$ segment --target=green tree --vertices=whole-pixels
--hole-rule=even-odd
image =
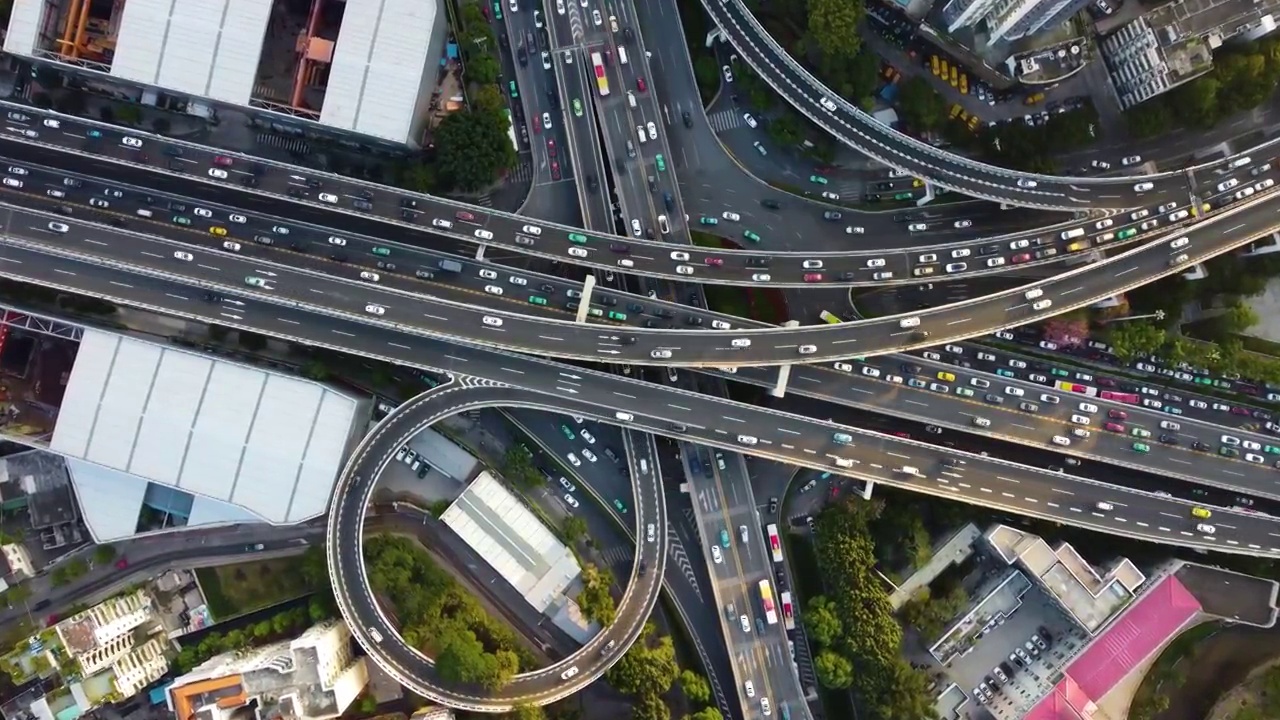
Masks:
[[[510,720],[547,720],[546,714],[541,707],[523,703],[515,706],[511,712],[504,714]]]
[[[1179,117],[1182,122],[1190,126],[1202,129],[1212,128],[1221,117],[1218,99],[1221,83],[1211,75],[1184,84],[1174,89],[1170,94],[1169,102],[1179,109]]]
[[[103,565],[111,563],[117,557],[118,553],[114,546],[109,544],[105,544],[96,546],[93,552],[93,561],[95,565]]]
[[[815,596],[809,601],[806,611],[801,618],[811,640],[820,647],[831,647],[842,634],[842,624],[835,603],[824,596]]]
[[[711,689],[707,680],[697,673],[690,670],[683,670],[680,674],[680,685],[687,699],[696,705],[705,705],[711,703]]]
[[[659,697],[670,689],[679,674],[671,638],[663,637],[650,647],[650,642],[653,631],[652,625],[647,625],[641,637],[606,674],[606,680],[619,692],[639,698],[648,696]]]
[[[491,53],[474,53],[466,66],[467,80],[482,85],[492,85],[498,82],[501,72],[501,68],[497,60]]]
[[[690,715],[686,716],[686,720],[723,720],[723,716],[717,708],[711,707],[707,707]]]
[[[503,477],[517,486],[524,489],[530,489],[540,484],[541,480],[541,475],[533,465],[531,456],[525,447],[517,445],[508,448],[504,454],[500,472]]]
[[[1113,353],[1119,358],[1127,362],[1137,358],[1141,355],[1154,353],[1165,344],[1167,337],[1163,329],[1144,320],[1128,320],[1109,323],[1106,329],[1107,342],[1113,347]]]
[[[699,56],[693,64],[695,79],[704,100],[710,100],[720,90],[720,68],[713,56],[704,54]]]
[[[612,578],[608,572],[599,570],[594,564],[587,563],[583,566],[581,575],[582,583],[582,589],[577,599],[578,604],[584,615],[589,619],[606,626],[612,623],[616,616],[616,607],[611,591]]]
[[[795,113],[788,111],[769,121],[766,126],[766,131],[769,137],[780,146],[791,146],[798,145],[803,139],[803,126]]]
[[[831,650],[821,650],[813,659],[814,669],[818,682],[824,687],[835,689],[842,689],[847,688],[853,683],[853,667],[851,662],[841,655]]]
[[[501,88],[493,84],[488,84],[478,88],[471,94],[470,99],[473,108],[479,112],[500,114],[507,108],[505,96]]]
[[[819,53],[828,58],[841,59],[851,58],[857,55],[861,47],[859,26],[865,15],[865,6],[861,3],[844,0],[808,0],[808,28],[807,36]]]
[[[575,515],[570,515],[563,520],[562,529],[566,537],[570,542],[574,542],[586,536],[588,528],[585,520],[579,516]]]
[[[932,131],[940,128],[947,119],[947,102],[924,77],[915,76],[899,83],[897,107],[907,125],[920,131]]]
[[[435,133],[436,163],[439,179],[448,187],[467,192],[477,191],[493,183],[501,174],[515,165],[515,152],[508,138],[505,115],[475,110],[464,110],[447,115],[438,126]]]
[[[11,608],[21,606],[29,600],[32,595],[32,591],[29,583],[23,582],[8,587],[3,594],[3,600],[6,606]]]
[[[660,695],[641,695],[635,703],[632,710],[632,720],[670,720],[670,711]]]
[[[967,605],[969,599],[962,587],[956,586],[939,597],[933,597],[928,587],[922,588],[900,609],[900,616],[904,623],[917,629],[923,638],[932,640],[940,637],[950,621]]]

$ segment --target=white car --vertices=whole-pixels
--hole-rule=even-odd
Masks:
[[[1002,257],[992,257],[994,258],[989,258],[986,262],[987,267],[991,268],[1003,266],[1005,263],[1005,259]]]
[[[837,105],[829,98],[824,96],[819,101],[821,106],[828,111],[834,113],[837,109]]]
[[[542,116],[543,125],[545,130],[551,130],[553,126],[552,125],[552,118],[550,112],[544,112]]]
[[[955,228],[960,229],[967,228],[972,226],[972,221],[967,219],[962,219],[954,222],[953,224]]]
[[[1215,534],[1216,528],[1212,525],[1204,523],[1198,523],[1196,526],[1196,530],[1202,533],[1207,534]]]
[[[499,296],[503,295],[504,292],[502,287],[494,285],[486,285],[483,290],[487,293]]]
[[[486,325],[497,327],[501,327],[503,323],[503,319],[498,317],[485,315],[482,319],[482,322]]]
[[[723,65],[722,68],[722,74],[725,82],[729,83],[733,82],[733,75],[731,69],[729,65]]]
[[[837,362],[833,364],[834,369],[844,372],[853,372],[853,367],[851,364],[842,362]]]
[[[749,113],[744,113],[743,118],[746,123],[750,128],[754,129],[758,127],[758,121]]]
[[[1218,184],[1216,188],[1218,192],[1223,192],[1231,189],[1239,184],[1239,180],[1235,178],[1231,178]]]
[[[1154,183],[1147,181],[1149,182],[1141,182],[1134,185],[1135,192],[1144,192],[1152,190],[1154,187]]]
[[[63,223],[54,221],[56,222],[49,222],[47,226],[50,231],[61,233],[65,233],[69,232],[69,226]]]
[[[676,266],[676,273],[683,275],[694,275],[694,268],[689,265],[681,264]]]
[[[228,174],[226,171],[219,168],[210,168],[208,171],[208,175],[214,178],[221,179],[228,179]]]
[[[725,321],[716,319],[711,321],[711,325],[713,329],[727,330],[732,329],[731,325]]]
[[[641,224],[639,220],[633,218],[630,222],[631,229],[634,236],[638,237],[642,235],[642,228]]]
[[[740,625],[744,632],[750,632],[750,624],[749,619],[747,615],[744,614],[739,617]]]
[[[808,344],[810,345],[801,345],[798,349],[798,353],[802,355],[812,354],[816,353],[817,349],[815,345]]]
[[[541,228],[539,226],[529,225],[525,225],[521,228],[524,233],[536,236],[540,236],[541,232]]]
[[[247,222],[247,218],[243,215],[233,213],[228,216],[228,220],[232,223],[243,224]]]
[[[1019,178],[1017,181],[1018,186],[1025,189],[1029,189],[1037,187],[1037,183],[1036,181],[1023,178]]]
[[[584,258],[588,256],[588,252],[585,248],[575,247],[570,247],[567,251],[569,255],[576,257],[582,257]]]
[[[566,493],[563,497],[567,504],[574,508],[579,508],[579,502],[570,494]]]
[[[971,254],[971,248],[960,248],[952,251],[950,256],[954,259],[958,259],[970,256]]]
[[[513,285],[520,286],[527,286],[528,284],[527,279],[519,276],[509,276],[508,282]]]
[[[1070,417],[1071,422],[1076,424],[1081,425],[1087,426],[1091,424],[1091,418],[1087,416],[1083,415],[1076,414],[1072,414]]]
[[[2,181],[5,186],[19,188],[23,187],[23,181],[14,178],[6,177]]]
[[[872,258],[867,261],[866,266],[869,268],[875,268],[884,267],[886,264],[886,260],[882,258]]]
[[[802,264],[803,269],[808,270],[813,270],[822,269],[824,265],[822,260],[805,260]]]
[[[194,259],[192,254],[188,252],[182,251],[176,251],[172,254],[174,258],[185,261],[191,261]]]
[[[143,146],[143,141],[138,138],[130,136],[126,136],[121,139],[121,142],[126,146],[138,148]],[[52,125],[52,127],[58,127],[57,121],[50,121],[46,120],[45,124],[50,126],[50,122],[56,123]]]
[[[1010,250],[1017,250],[1027,248],[1030,244],[1030,240],[1026,239],[1018,239],[1010,242],[1009,247]]]
[[[737,212],[726,211],[722,213],[722,218],[727,221],[731,221],[735,222],[740,221],[740,216]]]
[[[871,377],[880,377],[881,373],[879,369],[871,367],[865,367],[865,365],[862,369],[862,374]]]
[[[1052,442],[1057,445],[1064,446],[1069,446],[1071,442],[1070,438],[1060,435],[1056,435],[1052,437]]]
[[[616,16],[612,15],[609,17],[609,21],[611,32],[615,33],[619,32],[619,25]]]
[[[837,201],[840,199],[840,196],[836,193],[828,191],[821,192],[823,198],[828,200]]]
[[[551,64],[550,53],[547,51],[543,51],[541,54],[542,65],[545,70],[551,70]]]
[[[1140,163],[1142,160],[1141,156],[1135,155],[1123,158],[1121,162],[1122,166],[1128,166]]]
[[[290,229],[284,226],[274,225],[271,229],[273,233],[283,235],[287,235],[290,233]],[[199,209],[197,209],[197,214],[199,214]]]
[[[379,305],[373,304],[369,304],[364,307],[366,313],[380,316],[385,314],[385,308]]]
[[[492,280],[497,279],[498,275],[496,271],[491,269],[481,269],[478,273],[479,277],[486,279]]]
[[[647,124],[648,133],[650,140],[657,140],[657,130],[656,123],[650,120]]]
[[[585,428],[584,428],[579,431],[579,435],[589,444],[594,444],[595,440],[594,436]]]
[[[655,359],[669,359],[673,356],[671,350],[665,349],[657,349],[650,352],[651,357]]]
[[[1105,229],[1112,226],[1115,222],[1110,218],[1105,218],[1095,223],[1095,229],[1100,230]]]
[[[1046,310],[1052,306],[1052,299],[1042,299],[1032,304],[1033,310],[1038,311]]]
[[[449,229],[453,227],[453,223],[451,221],[443,219],[432,219],[432,225],[440,228]]]
[[[224,241],[222,244],[223,249],[234,252],[238,252],[242,249],[240,243],[233,241]]]
[[[678,251],[674,251],[669,254],[672,261],[687,261],[691,258],[687,252]]]
[[[744,684],[745,695],[749,698],[755,698],[755,689],[753,684],[750,680],[746,680]]]
[[[575,467],[581,467],[581,461],[574,453],[570,452],[566,456],[569,462]]]
[[[208,218],[213,217],[213,212],[205,208],[197,207],[193,209],[193,213],[198,216]],[[284,228],[283,230],[277,231],[281,234],[288,234],[288,229]],[[275,231],[274,226],[272,231]]]
[[[9,166],[7,169],[8,173],[16,175],[28,175],[29,171],[24,168],[16,166]]]
[[[717,545],[711,545],[711,553],[713,561],[717,564],[721,564],[723,561],[723,555],[719,546]]]
[[[380,275],[377,273],[369,271],[360,271],[359,277],[363,280],[370,281],[375,283],[380,281]]]
[[[592,9],[592,19],[593,25],[597,26],[601,26],[603,23],[603,19],[601,14],[598,9]]]
[[[925,223],[912,223],[908,225],[908,232],[922,232],[928,229],[928,225]]]
[[[598,458],[590,449],[584,448],[581,452],[585,458],[586,458],[591,462],[597,462]]]
[[[847,226],[845,230],[846,234],[865,234],[865,228],[858,226]]]
[[[766,273],[756,273],[752,274],[751,278],[753,282],[767,282],[771,281],[771,275]]]

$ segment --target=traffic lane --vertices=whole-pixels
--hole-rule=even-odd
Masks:
[[[379,328],[277,307],[245,297],[242,301],[245,313],[252,318],[246,327],[323,346],[372,353],[406,364],[447,372],[459,372],[503,379],[508,382],[531,383],[533,387],[554,387],[564,372],[605,384],[599,391],[606,398],[615,383],[623,390],[640,387],[639,383],[582,369],[518,356],[446,344]],[[138,303],[223,323],[206,309],[217,305],[201,303],[190,288],[171,282],[130,275],[102,265],[68,260],[49,261],[46,255],[17,248],[3,248],[0,268],[4,274],[54,287],[67,287],[95,292],[110,298],[126,297]],[[665,422],[682,420],[690,405],[697,405],[696,417],[712,418],[718,408],[730,408],[733,413],[763,414],[802,426],[820,426],[823,436],[832,428],[811,419],[745,406],[726,400],[645,384],[643,393],[623,393],[632,403],[650,408],[652,418],[677,417],[644,424],[647,429],[662,435],[673,434]],[[1246,516],[1246,522],[1258,523],[1240,531],[1253,533],[1264,543],[1267,518]],[[834,470],[806,453],[793,456],[796,464]],[[1165,507],[1185,509],[1191,505],[1166,498],[1155,498],[1156,503],[1171,503]],[[1084,479],[1057,476],[1063,487],[1072,489]],[[606,418],[614,413],[619,403],[610,399],[600,410]],[[714,445],[729,442],[716,433],[697,441]],[[890,447],[911,442],[887,435],[880,439]],[[342,341],[325,331],[344,327]],[[859,429],[836,426],[837,430],[862,435]],[[1072,520],[1067,510],[1056,519]],[[977,491],[973,503],[984,504]],[[771,457],[792,463],[792,457]],[[432,358],[428,367],[420,359],[424,357]],[[744,450],[756,454],[757,447]],[[1005,468],[1009,465],[988,460]]]
[[[1047,362],[1043,358],[1006,351],[1000,348],[964,343],[957,346],[966,352],[961,356],[949,351],[942,353],[943,361],[953,364],[961,360],[971,363],[973,369],[988,373],[1003,370],[1035,385],[1051,388],[1056,380],[1093,388],[1097,390],[1138,394],[1142,397],[1179,410],[1170,420],[1186,418],[1225,428],[1237,428],[1247,432],[1255,430],[1270,419],[1270,412],[1235,401],[1225,402],[1220,398],[1202,395],[1163,384],[1161,376],[1153,376],[1145,382],[1127,377],[1119,367],[1112,371],[1069,365],[1075,358],[1063,363],[1070,371]],[[1053,368],[1069,373],[1065,375],[1052,375]],[[1250,414],[1237,413],[1230,409],[1237,406]],[[1012,369],[1015,363],[1023,363],[1027,369]],[[1155,394],[1141,392],[1140,387],[1152,388]],[[1204,409],[1191,404],[1193,400],[1204,404]],[[1122,410],[1133,405],[1126,403],[1119,403]],[[1164,391],[1154,390],[1155,387],[1165,387]],[[1264,413],[1260,418],[1253,412]],[[1043,352],[1053,352],[1040,347]],[[921,351],[912,351],[914,356]]]
[[[752,345],[750,349],[728,345],[722,332],[702,332],[668,337],[664,346],[640,345],[638,339],[645,335],[662,344],[662,333],[645,329],[633,330],[638,342],[617,347],[618,339],[609,335],[596,334],[598,329],[573,326],[524,316],[513,318],[520,326],[498,331],[503,334],[513,329],[524,336],[499,346],[525,350],[549,346],[561,348],[559,355],[596,358],[608,356],[611,360],[648,363],[650,359],[664,360],[663,365],[689,362],[689,354],[698,353],[692,362],[711,362],[718,365],[765,364],[773,357],[794,358],[799,343],[787,343],[787,336],[820,339],[824,336],[855,335],[831,342],[832,347],[848,344],[852,347],[831,353],[837,357],[886,349],[896,350],[908,344],[932,345],[941,340],[923,341],[920,330],[903,329],[895,317],[834,326],[769,330],[771,347]],[[987,323],[986,328],[1025,324],[1041,315],[1055,314],[1065,309],[1060,306],[1051,312],[1036,310],[1019,295],[988,297],[972,305],[943,308],[919,315],[923,327],[950,327],[970,322],[975,317]],[[1083,290],[1091,284],[1100,289],[1077,294],[1076,304],[1086,304],[1115,291],[1114,277],[1097,273],[1098,269],[1142,260],[1167,269],[1168,246],[1162,241],[1041,284],[1048,297],[1058,297],[1057,286],[1075,286],[1061,292],[1063,296]],[[1245,228],[1248,236],[1256,235],[1259,227],[1270,227],[1271,218],[1256,212],[1258,205],[1243,207],[1215,216],[1191,231],[1197,238],[1208,238],[1217,245],[1207,251],[1199,251],[1200,244],[1192,243],[1189,254],[1206,257],[1231,245],[1232,232]],[[409,317],[399,317],[402,311],[393,305],[394,314],[382,320],[400,320],[408,328],[419,327],[423,317],[439,321],[440,317],[419,308],[440,303],[431,299],[401,299],[395,301],[401,306],[408,302]],[[889,343],[902,343],[892,348],[860,346],[855,334],[889,330]],[[477,326],[485,313],[469,306],[454,309],[455,318],[470,318]],[[1209,235],[1221,220],[1239,223],[1221,234]],[[361,288],[367,301],[384,293],[378,288]],[[807,358],[815,362],[825,359],[815,343]],[[495,333],[482,330],[483,342],[496,344]],[[766,331],[745,329],[733,332],[739,335],[758,335]],[[946,321],[947,313],[964,313],[964,318]],[[1140,265],[1134,264],[1117,274],[1124,275],[1138,270]],[[334,298],[345,303],[349,300],[339,291]],[[545,335],[545,328],[555,328],[556,335]],[[946,340],[964,332],[952,330]],[[49,242],[51,238],[37,236],[36,241]],[[382,317],[375,309],[364,311]],[[350,306],[342,306],[344,311],[351,312]],[[569,337],[577,342],[565,344]],[[670,344],[678,338],[681,345]],[[317,299],[307,294],[308,301]]]
[[[972,428],[943,428],[930,422],[916,421],[878,411],[869,407],[857,407],[822,399],[810,394],[790,393],[785,398],[770,401],[774,407],[798,415],[825,418],[838,423],[891,434],[905,433],[907,437],[939,446],[976,454],[988,454],[1017,464],[1057,471],[1069,468],[1072,475],[1149,493],[1168,492],[1179,498],[1202,505],[1217,507],[1242,507],[1280,517],[1280,502],[1257,498],[1149,472],[1143,469],[1087,459],[1082,460],[1063,453],[1060,448],[1052,449],[1007,441],[974,432]],[[1072,459],[1080,464],[1071,466]]]
[[[1206,452],[1193,451],[1189,446],[1198,437],[1216,449],[1220,429],[1198,425],[1192,421],[1180,422],[1181,431],[1162,430],[1159,423],[1172,421],[1168,415],[1129,412],[1129,419],[1120,422],[1125,428],[1125,435],[1103,429],[1111,405],[1092,398],[1084,399],[1100,408],[1098,413],[1083,412],[1072,398],[1064,396],[1058,405],[1042,401],[1039,395],[1048,394],[1061,397],[1064,393],[1043,393],[1042,389],[1026,390],[1024,398],[1009,396],[1004,387],[1020,387],[1017,381],[1002,383],[992,380],[990,389],[974,388],[974,399],[833,370],[834,376],[814,366],[794,366],[789,390],[869,409],[892,410],[905,416],[970,432],[983,433],[1077,457],[1125,465],[1194,482],[1267,497],[1280,498],[1280,473],[1269,465],[1259,465]],[[957,381],[941,381],[932,375],[918,376],[945,388],[968,387],[956,369],[948,369],[957,375]],[[764,382],[770,378],[750,369],[741,369],[734,376]],[[1182,445],[1172,446],[1160,444],[1155,437],[1170,432],[1177,434]],[[877,363],[883,375],[904,373],[896,362]],[[1017,404],[1023,400],[1035,403],[1041,411],[1034,414],[1019,410]],[[987,392],[1006,398],[998,406],[981,400]],[[1127,433],[1137,427],[1153,433],[1151,438],[1138,438]],[[1071,421],[1073,415],[1088,416],[1091,424],[1083,427]],[[1148,454],[1134,451],[1133,444],[1140,441],[1152,449]],[[1073,436],[1072,429],[1088,430],[1088,437]],[[1069,445],[1055,444],[1053,437],[1068,439]],[[1266,442],[1265,438],[1250,436],[1243,438]],[[986,427],[976,424],[983,420],[990,422]]]
[[[970,194],[987,194],[1012,201],[1033,204],[1057,203],[1064,207],[1134,207],[1132,187],[1117,183],[1107,184],[1094,181],[1086,185],[1072,184],[1075,178],[1052,179],[1041,177],[1037,188],[1018,186],[1009,171],[929,149],[863,115],[851,113],[841,101],[836,111],[829,113],[818,105],[818,99],[831,96],[816,80],[799,74],[791,59],[768,37],[757,33],[758,25],[748,20],[749,10],[735,5],[704,3],[717,22],[739,51],[757,71],[769,77],[780,87],[790,89],[783,94],[792,104],[817,117],[825,114],[843,126],[840,139],[864,152],[872,151],[915,175],[932,179],[945,178],[944,182]],[[1159,178],[1156,182],[1176,188],[1180,183],[1178,178]]]
[[[12,192],[27,193],[38,210],[53,211],[61,204],[83,205],[79,222],[127,223],[134,230],[220,252],[232,252],[365,282],[378,282],[414,292],[422,292],[424,283],[453,285],[481,293],[494,284],[521,298],[517,299],[505,294],[501,297],[537,315],[571,317],[558,298],[581,289],[581,284],[557,277],[510,269],[460,256],[419,248],[399,249],[385,257],[378,252],[387,247],[377,240],[352,234],[337,237],[328,231],[275,218],[238,214],[233,208],[113,183],[102,183],[90,177],[28,166],[23,189],[1,188]],[[735,318],[703,310],[689,314],[685,306],[632,295],[606,293],[592,298],[621,300],[629,322],[638,326],[649,320],[668,321],[655,314],[656,309],[695,315],[709,323],[714,320],[733,322]],[[227,231],[225,236],[172,222],[171,217],[181,217]],[[440,270],[439,261],[458,262],[464,270],[458,274]],[[532,294],[555,300],[548,305],[533,305],[524,299]],[[67,187],[60,181],[67,176],[82,179],[84,184],[77,188]],[[39,194],[44,186],[58,188],[63,197],[52,198]],[[137,216],[139,210],[158,214],[162,220]],[[365,271],[374,273],[375,280],[361,276]],[[115,190],[124,194],[119,198],[106,194]],[[237,243],[236,249],[230,250],[225,243]]]
[[[599,132],[595,113],[590,111],[590,89],[587,84],[585,60],[569,65],[561,63],[559,67],[568,97],[566,102],[570,110],[565,116],[565,130],[570,134],[573,154],[580,167],[578,177],[582,179],[582,194],[586,199],[587,208],[585,228],[608,232],[616,232],[612,225],[611,205],[607,190],[601,190],[608,185],[602,182],[608,171],[608,160],[599,144]]]
[[[396,223],[389,225],[378,219],[343,212],[335,213],[333,207],[323,207],[241,192],[239,188],[217,184],[211,185],[185,178],[163,178],[163,186],[189,196],[211,198],[246,209],[278,215],[288,214],[300,220],[322,225],[340,219],[342,230],[381,237],[411,245],[421,242],[424,228]],[[507,221],[483,212],[458,211],[453,217],[423,217],[421,211],[416,211],[421,222],[433,221],[452,225],[460,218],[468,217],[477,228],[457,226],[459,237],[470,242],[481,241],[474,233],[483,230],[494,234],[483,241],[517,252],[533,253],[548,257],[572,257],[567,254],[572,245],[567,238],[549,230],[531,246],[515,245],[515,236],[521,233],[524,221]],[[850,273],[863,282],[874,282],[875,272],[865,267],[867,256],[875,251],[861,250],[848,253],[825,253],[844,256],[830,258],[831,265],[822,277],[822,283],[851,282],[841,279]],[[637,269],[666,272],[674,262],[661,255],[646,255],[650,251],[662,253],[661,245],[632,239],[628,244],[639,243],[631,249],[638,265]],[[30,145],[19,145],[27,160],[57,167],[68,162],[70,156]],[[147,188],[158,184],[162,178],[152,173],[133,168],[119,168],[115,175],[130,184]],[[715,270],[718,274],[731,275],[734,282],[747,282],[756,274],[731,262]],[[731,257],[755,256],[762,262],[768,262],[772,256],[757,252],[724,250]],[[770,284],[781,284],[785,277],[798,284],[803,273],[788,273],[775,278],[770,274]],[[721,253],[700,252],[694,248],[695,265]],[[447,233],[455,231],[453,227],[436,227],[426,232]]]

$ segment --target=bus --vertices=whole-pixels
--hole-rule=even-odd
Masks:
[[[766,531],[772,557],[774,562],[779,563],[783,562],[783,557],[778,530],[776,524],[767,524]]]
[[[771,625],[776,624],[778,620],[772,593],[772,589],[768,579],[764,579],[759,582],[759,589],[766,622]]]
[[[599,93],[602,97],[610,94],[608,82],[602,57],[599,52],[592,52],[590,56],[593,66]]]
[[[521,149],[517,137],[512,113],[510,109],[506,109],[505,112],[508,127],[507,131],[508,137],[511,142],[516,153],[519,154]]]
[[[1082,394],[1092,397],[1097,397],[1097,389],[1092,387],[1063,381],[1056,381],[1054,387],[1061,391]]]
[[[795,630],[794,610],[790,592],[782,592],[779,597],[781,606],[784,625],[787,630]]]
[[[826,310],[820,312],[820,319],[829,324],[840,324],[842,321],[838,317]]]
[[[1140,399],[1139,395],[1132,393],[1109,391],[1101,391],[1098,396],[1105,400],[1130,404],[1140,404]]]

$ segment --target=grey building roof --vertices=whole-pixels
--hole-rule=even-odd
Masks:
[[[356,433],[358,400],[316,383],[105,332],[86,329],[50,445],[55,452],[201,496],[237,505],[272,523],[292,523],[323,514],[335,480]]]

